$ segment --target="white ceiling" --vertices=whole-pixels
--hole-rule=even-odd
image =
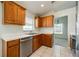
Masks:
[[[75,1],[56,1],[53,3],[50,2],[52,1],[17,1],[15,2],[25,7],[26,9],[30,11],[36,15],[42,15],[50,11],[55,10],[53,11],[58,11],[69,8],[76,6],[76,5]],[[39,6],[42,4],[46,5],[43,7]]]

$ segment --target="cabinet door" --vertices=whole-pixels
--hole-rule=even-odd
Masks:
[[[52,36],[47,34],[43,34],[45,35],[42,35],[42,44],[49,47],[52,47]]]
[[[9,47],[7,53],[8,51],[7,56],[10,57],[19,57],[20,55],[20,49],[18,45],[14,45],[16,46]]]
[[[51,47],[52,47],[52,42],[53,44],[52,40],[52,36],[50,35],[45,35],[46,41],[46,46]]]
[[[38,28],[39,26],[39,20],[36,16],[35,21],[35,27]]]
[[[38,41],[36,37],[34,35],[33,40],[33,53],[36,49],[37,51],[38,45]]]
[[[39,18],[39,24],[38,22],[40,28],[41,26],[42,28],[42,20],[43,19]]]
[[[37,35],[33,37],[33,52],[38,49],[41,45],[41,40],[39,39],[40,35]]]
[[[41,17],[37,17],[35,20],[35,27],[38,28],[42,27],[42,21]]]
[[[3,2],[4,8],[4,23],[7,24],[5,23],[10,24],[14,24],[16,19],[17,11],[16,12],[17,8],[16,6],[13,2],[5,1],[7,2]]]
[[[18,17],[17,22],[18,24],[23,25],[25,24],[25,10],[22,8],[18,6],[18,14],[17,19]]]
[[[47,18],[46,17],[42,17],[43,25],[43,27],[47,27]]]
[[[47,19],[46,18],[47,23],[47,27],[53,27],[53,16],[48,16],[46,17]]]

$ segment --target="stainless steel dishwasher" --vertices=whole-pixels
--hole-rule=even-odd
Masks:
[[[26,38],[21,38],[20,43],[20,55],[21,57],[25,57],[29,56],[32,52],[32,37],[24,37]]]

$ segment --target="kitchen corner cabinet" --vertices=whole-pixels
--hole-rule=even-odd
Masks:
[[[44,27],[53,27],[54,26],[53,22],[54,24],[54,16],[52,14],[51,16],[39,17],[38,16],[35,20],[35,25],[37,28]]]
[[[43,27],[53,27],[54,23],[53,25],[54,20],[54,16],[52,15],[50,16],[48,16],[42,17],[42,23],[43,21],[42,26]]]
[[[19,5],[14,2],[9,1],[5,1],[3,2],[4,12],[4,24],[11,24],[24,25],[25,23],[24,24],[25,20],[25,8],[23,8],[23,7]]]
[[[35,20],[35,27],[38,28],[42,27],[42,21],[41,17],[36,17]]]
[[[7,41],[7,42],[3,40],[2,43],[3,44],[2,51],[2,56],[5,57],[20,57],[20,40],[18,38],[17,40]]]
[[[37,36],[33,36],[32,46],[32,50],[33,52],[37,50],[37,49],[41,47],[41,35],[35,35]]]
[[[52,34],[42,34],[42,40],[41,38],[42,45],[49,47],[52,47],[54,40],[53,42],[53,38]]]
[[[54,16],[47,16],[46,19],[47,22],[46,27],[53,27],[54,23]]]

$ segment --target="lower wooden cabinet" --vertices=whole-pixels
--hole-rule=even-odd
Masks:
[[[41,45],[41,39],[40,41],[41,35],[35,35],[37,36],[33,36],[32,48],[33,52],[37,50]]]
[[[48,47],[52,47],[53,43],[53,35],[51,34],[42,34],[42,40],[41,38],[42,44],[43,45],[44,45]]]
[[[17,40],[7,41],[8,42],[4,41],[3,41],[2,45],[3,43],[3,47],[2,56],[7,57],[20,57],[20,40],[18,38]]]
[[[17,40],[5,41],[3,39],[2,43],[3,47],[2,45],[2,56],[5,57],[20,57],[20,39],[15,39]],[[53,35],[51,34],[39,34],[41,35],[37,35],[33,36],[32,45],[32,52],[36,51],[37,49],[44,45],[44,46],[51,47],[52,47],[54,41],[53,40]]]
[[[33,44],[32,48],[33,52],[37,50],[39,47],[43,46],[43,45],[48,47],[52,47],[54,41],[53,40],[53,34],[39,34],[41,35],[37,35],[33,37],[33,39],[32,46]]]
[[[8,51],[7,56],[10,57],[19,57],[20,55],[19,51],[20,53],[19,48],[19,47],[20,46],[16,45],[8,48],[7,49],[7,53]]]

